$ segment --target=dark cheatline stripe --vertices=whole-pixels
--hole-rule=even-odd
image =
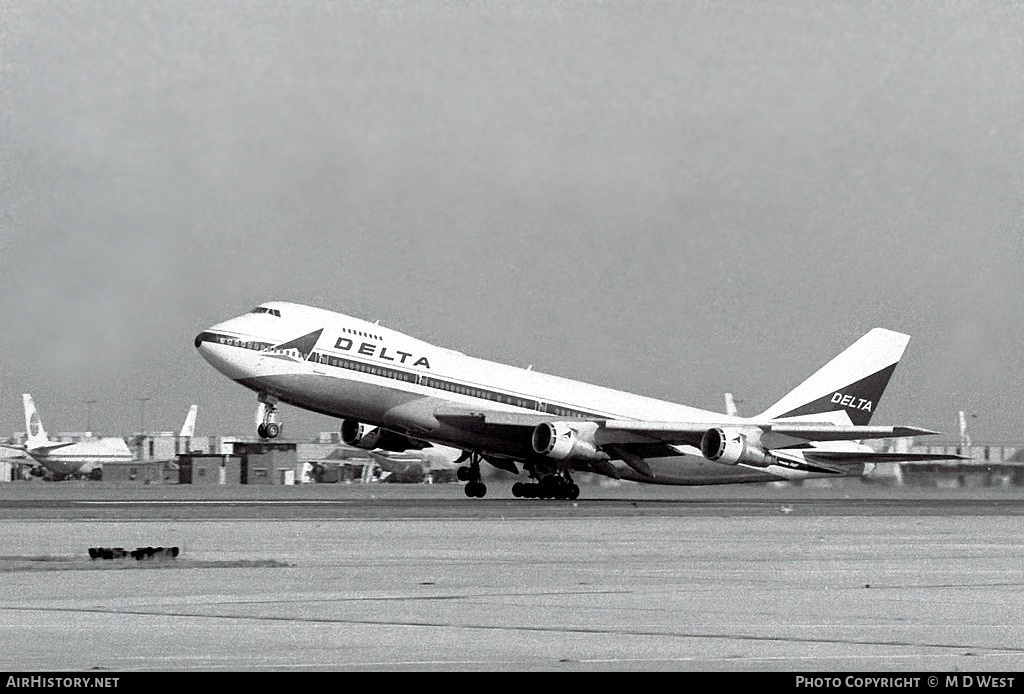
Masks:
[[[271,343],[252,340],[208,331],[205,331],[196,336],[194,343],[197,349],[202,343],[209,342],[215,344],[219,344],[257,351],[261,351],[269,349],[275,346]]]
[[[778,417],[778,419],[837,411],[846,411],[854,425],[862,426],[868,424],[897,365],[893,364],[858,381],[831,392],[820,398],[799,407]]]

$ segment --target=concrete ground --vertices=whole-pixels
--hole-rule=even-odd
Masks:
[[[891,490],[860,485],[842,489],[758,487],[588,489],[579,502],[518,500],[497,492],[482,500],[464,498],[458,485],[267,488],[263,490],[133,489],[36,483],[1,485],[0,504],[4,543],[0,553],[0,670],[454,670],[945,671],[1013,671],[1024,667],[1024,493],[1020,490]],[[179,546],[175,560],[88,560],[89,546]]]

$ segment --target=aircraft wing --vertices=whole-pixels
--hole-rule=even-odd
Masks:
[[[806,441],[839,441],[931,435],[939,432],[912,426],[874,426],[838,425],[829,423],[764,421],[655,422],[634,420],[592,419],[564,417],[543,413],[514,412],[464,407],[448,404],[435,409],[434,415],[439,421],[461,429],[472,431],[490,428],[502,429],[509,428],[521,429],[534,427],[545,422],[592,422],[598,425],[594,438],[598,446],[628,444],[700,445],[701,436],[711,428],[756,427],[764,432]]]
[[[19,458],[26,464],[34,466],[40,464],[31,457],[28,447],[24,445],[10,444],[0,443],[0,447],[20,451],[25,454],[24,458]],[[51,450],[68,446],[73,445],[75,442],[62,442],[53,444],[35,447],[31,449],[31,453],[40,452],[45,453]]]
[[[77,442],[57,442],[34,446],[31,449],[25,448],[27,452],[43,454],[44,455],[54,450],[74,445]]]

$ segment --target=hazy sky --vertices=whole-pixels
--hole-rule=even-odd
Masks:
[[[127,434],[139,429],[143,396],[147,429],[178,429],[190,403],[199,403],[198,433],[252,434],[255,396],[215,371],[195,351],[192,338],[205,327],[273,298],[344,311],[482,357],[720,411],[724,391],[734,391],[742,414],[758,413],[874,325],[913,335],[873,424],[907,423],[956,433],[956,410],[977,413],[970,430],[976,439],[1024,441],[1024,4],[1013,2],[298,2],[0,1],[0,433],[24,430],[20,393],[32,392],[50,431],[85,429],[89,399],[95,431]],[[289,437],[337,428],[336,420],[283,407]]]

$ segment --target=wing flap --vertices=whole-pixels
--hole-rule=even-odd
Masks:
[[[496,426],[533,427],[543,422],[562,421],[567,418],[542,413],[518,412],[498,410],[464,408],[450,405],[442,405],[433,411],[434,417],[440,422],[460,428],[470,428],[482,426]]]

